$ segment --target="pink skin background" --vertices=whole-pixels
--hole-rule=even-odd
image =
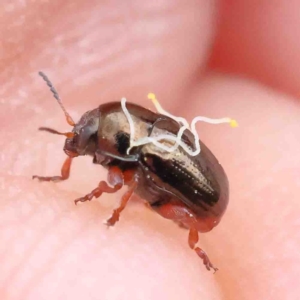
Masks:
[[[180,1],[176,0],[134,1],[13,1],[3,0],[1,6],[0,131],[0,190],[0,299],[111,299],[300,299],[300,219],[299,215],[300,169],[300,101],[299,0],[282,0]],[[117,205],[123,191],[115,195],[103,195],[99,200],[75,206],[73,200],[87,193],[107,176],[104,169],[91,163],[91,157],[82,157],[74,160],[70,181],[57,184],[32,181],[31,175],[58,175],[65,156],[62,149],[65,138],[36,131],[39,126],[48,126],[63,131],[70,130],[59,107],[43,81],[36,73],[43,70],[54,83],[75,121],[86,111],[106,102],[118,100],[125,95],[130,101],[155,109],[145,95],[149,92],[155,92],[162,105],[172,113],[191,119],[197,115],[216,117],[230,116],[238,120],[239,128],[233,129],[226,125],[198,124],[200,138],[211,148],[226,170],[231,186],[230,205],[221,223],[211,232],[200,236],[200,246],[206,250],[214,264],[220,269],[215,275],[206,271],[200,259],[187,247],[187,232],[151,211],[135,196],[114,228],[107,229],[103,224]]]

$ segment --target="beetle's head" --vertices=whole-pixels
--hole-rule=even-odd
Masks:
[[[57,92],[50,81],[45,74],[39,71],[39,74],[46,82],[63,111],[66,117],[67,123],[73,127],[72,131],[63,133],[47,127],[40,127],[39,130],[46,131],[55,134],[67,136],[64,147],[64,150],[67,155],[71,157],[75,157],[81,155],[88,155],[86,154],[94,155],[96,149],[98,126],[99,128],[99,112],[98,108],[87,112],[82,116],[78,123],[75,123],[64,107],[59,96]]]
[[[96,151],[97,135],[99,124],[99,112],[98,108],[93,110],[86,112],[81,118],[78,123],[75,124],[71,134],[67,138],[65,142],[64,149],[65,152],[68,156],[73,157],[81,155],[94,155],[95,151]]]

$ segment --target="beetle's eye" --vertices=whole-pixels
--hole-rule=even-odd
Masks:
[[[70,148],[74,148],[75,144],[76,145],[78,137],[77,138],[78,134],[77,136],[76,132],[72,138],[67,138],[65,142],[66,147]]]
[[[67,155],[71,157],[75,157],[78,156],[77,145],[78,134],[74,133],[74,136],[71,138],[67,138],[65,142],[64,150]]]
[[[84,126],[86,127],[81,128],[78,135],[74,137],[74,141],[79,149],[84,150],[89,142],[90,137],[94,134],[93,128],[89,126]]]
[[[74,133],[74,135],[71,141],[72,141],[72,144],[77,144],[78,140],[78,134],[76,133]]]

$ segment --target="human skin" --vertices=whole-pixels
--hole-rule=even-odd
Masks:
[[[173,299],[298,299],[300,292],[299,282],[300,270],[300,233],[299,204],[300,180],[299,131],[300,127],[299,42],[295,34],[300,21],[296,16],[300,1],[200,1],[114,1],[53,1],[45,2],[3,2],[0,9],[1,21],[1,63],[0,158],[1,162],[0,185],[0,299]],[[206,271],[200,259],[187,246],[187,232],[148,209],[139,198],[134,198],[122,214],[114,228],[107,229],[103,223],[117,206],[122,192],[115,195],[103,195],[97,200],[75,206],[73,200],[87,193],[106,177],[106,171],[100,166],[93,165],[89,156],[75,159],[70,179],[63,183],[41,183],[31,180],[31,175],[58,175],[65,156],[62,150],[64,138],[37,131],[38,126],[48,126],[63,131],[70,130],[62,112],[43,81],[37,74],[41,69],[52,79],[71,116],[77,120],[84,112],[106,102],[117,100],[124,96],[130,101],[153,108],[146,96],[148,92],[155,92],[163,107],[174,114],[191,119],[197,115],[216,117],[230,116],[238,120],[240,126],[235,129],[222,125],[199,124],[198,129],[201,138],[219,159],[227,173],[231,190],[229,207],[221,222],[212,232],[200,235],[199,243],[219,270],[216,274]]]

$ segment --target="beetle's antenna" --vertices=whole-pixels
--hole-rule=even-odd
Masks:
[[[50,89],[50,90],[53,94],[54,98],[55,98],[62,109],[66,117],[67,123],[72,126],[75,126],[75,123],[69,114],[66,110],[62,103],[62,101],[60,98],[58,93],[49,79],[44,73],[40,71],[38,74],[40,75],[47,84]]]
[[[72,132],[67,132],[63,133],[51,128],[45,127],[40,127],[39,129],[40,131],[44,131],[54,134],[67,136],[65,137],[69,138],[73,138],[75,134]]]

